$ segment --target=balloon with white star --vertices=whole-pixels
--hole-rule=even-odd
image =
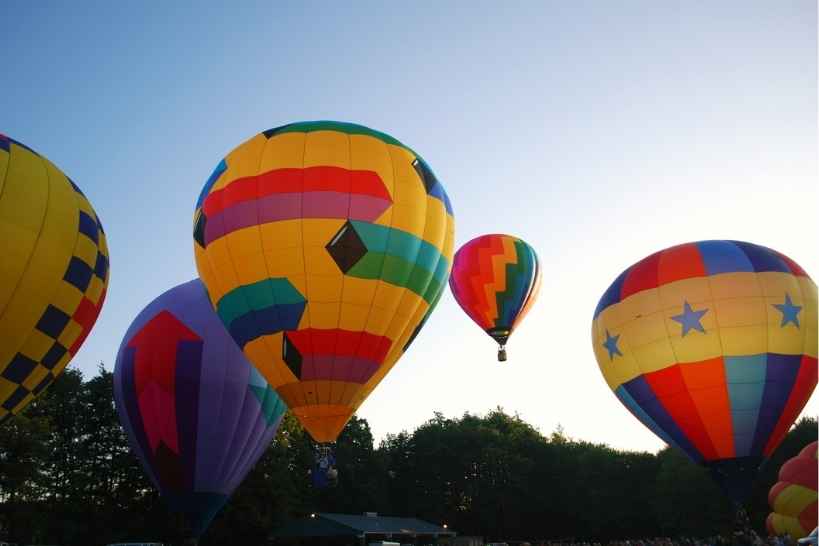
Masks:
[[[727,494],[738,503],[747,496],[759,465],[772,454],[808,400],[817,383],[817,286],[797,263],[775,250],[740,241],[704,241],[680,245],[657,252],[626,269],[604,293],[593,316],[592,337],[595,354],[604,378],[621,402],[644,424],[664,440],[708,468]]]

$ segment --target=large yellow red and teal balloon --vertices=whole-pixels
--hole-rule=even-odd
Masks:
[[[497,234],[478,236],[465,244],[455,254],[450,286],[457,302],[474,322],[499,344],[498,360],[506,361],[506,342],[516,327],[526,315],[536,299],[540,283],[541,272],[536,254],[530,245],[515,236]]]
[[[769,534],[780,535],[788,533],[795,539],[807,536],[817,525],[817,464],[817,447],[819,443],[815,441],[806,446],[798,455],[785,462],[780,469],[778,482],[770,489],[768,500],[773,511],[766,520],[766,526]]]
[[[640,421],[668,443],[709,468],[721,487],[735,500],[742,500],[748,493],[759,464],[773,452],[810,397],[817,383],[817,288],[805,271],[791,259],[766,247],[738,241],[713,240],[680,245],[657,252],[626,269],[604,293],[593,316],[592,339],[596,358],[607,383],[620,400]]]
[[[108,251],[104,232],[94,209],[78,187],[50,161],[19,142],[0,134],[0,239],[3,243],[3,255],[0,261],[0,422],[18,413],[37,396],[60,374],[87,337],[97,318],[104,300],[108,279]]]
[[[216,311],[239,346],[317,442],[334,441],[353,413],[405,351],[437,303],[446,284],[451,264],[454,230],[452,208],[442,185],[422,157],[389,135],[356,124],[322,121],[295,123],[260,133],[231,151],[218,165],[199,196],[194,217],[194,245],[197,267]]]

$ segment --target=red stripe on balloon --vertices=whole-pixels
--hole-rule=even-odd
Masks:
[[[690,243],[673,247],[663,251],[660,253],[658,265],[658,285],[660,286],[672,282],[706,275],[705,266],[698,248],[696,244]]]
[[[658,287],[658,269],[661,252],[657,252],[644,259],[633,266],[624,280],[621,292],[621,301],[631,295],[649,289]]]
[[[211,192],[204,201],[202,208],[206,216],[210,217],[236,204],[257,199],[274,194],[331,191],[340,193],[365,195],[391,201],[391,196],[377,172],[365,170],[353,170],[330,166],[314,166],[316,167],[275,169],[258,175],[241,178],[233,181],[223,188]]]
[[[678,364],[664,369],[646,374],[643,376],[659,401],[683,433],[702,455],[705,460],[714,460],[719,458],[717,451],[713,445],[686,385]]]

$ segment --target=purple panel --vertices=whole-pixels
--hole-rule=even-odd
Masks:
[[[270,195],[262,198],[257,201],[259,209],[259,223],[262,224],[282,220],[294,219],[302,217],[301,200],[302,194],[298,193],[283,193]]]
[[[199,393],[203,345],[203,341],[180,341],[177,346],[176,355],[175,382],[176,430],[179,443],[179,452],[181,456],[181,463],[184,474],[182,487],[187,490],[194,485],[197,454],[196,443],[198,424]]]
[[[695,462],[700,462],[703,458],[697,449],[688,439],[662,404],[656,397],[652,389],[643,376],[639,376],[624,384],[627,391],[638,406]]]
[[[392,203],[388,200],[368,195],[352,194],[350,198],[350,202],[349,219],[371,222],[375,221]]]
[[[306,355],[302,363],[301,380],[318,380],[345,381],[363,384],[373,375],[380,365],[369,359],[357,356],[341,357],[336,357],[329,355]]]
[[[801,364],[802,355],[785,355],[773,353],[768,353],[765,382],[765,387],[759,412],[751,451],[752,455],[761,455],[764,448],[780,417],[792,390]]]
[[[347,218],[350,210],[350,194],[331,191],[315,191],[303,193],[303,207],[302,214],[304,218]]]

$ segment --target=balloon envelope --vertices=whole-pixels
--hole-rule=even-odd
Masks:
[[[0,423],[18,413],[47,387],[62,371],[80,348],[96,321],[104,300],[109,276],[107,243],[102,226],[92,206],[78,187],[50,161],[19,142],[0,134],[0,240],[2,244],[0,263]]]
[[[194,246],[197,268],[219,316],[251,362],[284,399],[295,416],[317,442],[334,441],[350,417],[406,350],[435,306],[445,287],[451,264],[454,224],[450,202],[440,182],[420,156],[390,136],[356,124],[323,121],[296,123],[262,132],[231,151],[218,165],[201,192],[194,216]]]
[[[185,513],[196,535],[201,534],[273,439],[286,408],[278,396],[246,360],[213,311],[200,280],[194,280],[167,291],[152,302],[134,320],[120,346],[114,374],[116,404],[120,420],[147,474],[174,511]]]
[[[472,320],[502,346],[529,310],[536,299],[540,283],[541,273],[537,257],[532,247],[520,239],[510,235],[492,234],[477,237],[463,245],[455,254],[450,284],[455,299]]]
[[[645,425],[663,439],[709,469],[728,495],[738,502],[748,494],[759,464],[773,452],[808,400],[817,383],[817,286],[793,260],[771,249],[744,242],[718,240],[685,244],[657,252],[625,270],[603,295],[593,316],[592,337],[596,358],[606,381],[623,404]]]
[[[818,442],[811,442],[798,455],[785,462],[780,469],[778,482],[769,491],[769,504],[773,510],[766,520],[766,526],[770,534],[780,535],[788,533],[795,539],[807,536],[817,525],[817,463],[817,450]]]

